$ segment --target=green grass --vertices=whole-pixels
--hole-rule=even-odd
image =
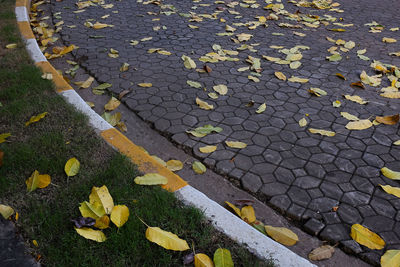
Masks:
[[[3,164],[0,168],[0,203],[12,206],[19,214],[19,220],[15,223],[29,244],[33,239],[38,241],[39,247],[30,246],[33,255],[41,255],[41,262],[48,266],[181,266],[183,256],[191,252],[177,252],[166,250],[146,240],[145,235],[146,226],[135,216],[142,218],[147,224],[171,231],[195,246],[196,252],[202,252],[212,256],[216,248],[223,247],[230,249],[236,266],[273,266],[273,262],[263,263],[226,237],[215,231],[205,219],[199,210],[184,206],[172,194],[158,187],[146,187],[133,184],[133,178],[139,174],[135,166],[125,157],[114,151],[98,137],[88,125],[86,117],[77,112],[55,93],[50,81],[41,79],[41,73],[30,61],[17,32],[13,10],[14,0],[0,1],[0,104],[0,134],[8,132],[12,134],[0,147],[4,154]],[[114,225],[104,231],[108,239],[102,243],[87,240],[77,234],[70,219],[80,217],[79,203],[88,199],[92,186],[107,186],[116,204],[123,204],[129,206],[130,214],[128,222],[118,230]],[[52,183],[46,188],[27,193],[25,181],[35,170],[51,176]],[[64,164],[70,157],[77,157],[81,163],[81,169],[78,175],[68,178],[64,172]],[[46,111],[50,113],[39,122],[24,126],[30,117]],[[18,44],[18,48],[11,50],[4,49],[5,45],[14,42]]]

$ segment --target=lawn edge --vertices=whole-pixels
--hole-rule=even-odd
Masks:
[[[90,126],[112,147],[128,157],[137,165],[139,170],[145,173],[156,172],[168,178],[168,183],[163,188],[173,192],[177,198],[187,205],[193,206],[203,211],[204,215],[212,224],[217,229],[235,241],[244,246],[250,251],[259,257],[265,260],[273,259],[277,265],[284,266],[316,266],[304,258],[296,254],[284,246],[269,238],[230,212],[198,190],[192,187],[183,179],[160,164],[150,156],[140,147],[136,145],[124,135],[108,123],[102,117],[92,110],[73,88],[63,78],[47,60],[39,48],[31,28],[29,20],[30,0],[16,0],[15,12],[19,30],[24,41],[27,50],[32,60],[36,66],[40,68],[43,73],[51,73],[57,93],[78,110],[88,116]]]

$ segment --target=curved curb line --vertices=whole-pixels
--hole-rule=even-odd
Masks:
[[[29,17],[30,0],[16,0],[16,5],[15,12],[19,29],[25,43],[27,51],[37,67],[41,69],[43,73],[51,73],[56,90],[69,103],[89,117],[89,123],[104,140],[115,149],[128,157],[138,166],[139,170],[146,173],[153,172],[157,172],[168,178],[168,184],[162,187],[174,193],[176,197],[188,205],[193,206],[203,211],[207,219],[211,221],[215,228],[216,228],[235,241],[245,246],[252,252],[266,261],[271,257],[281,266],[316,266],[305,259],[299,256],[284,246],[274,241],[258,231],[209,198],[201,192],[187,184],[183,179],[160,164],[111,125],[89,107],[86,103],[45,58],[38,45],[30,26]]]

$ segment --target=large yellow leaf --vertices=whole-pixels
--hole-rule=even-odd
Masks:
[[[112,210],[110,218],[113,223],[119,228],[123,226],[127,221],[129,217],[129,210],[127,206],[123,205],[116,205]]]
[[[196,104],[202,109],[206,110],[210,110],[214,109],[214,106],[212,104],[208,104],[208,103],[202,100],[197,97],[196,98]]]
[[[373,124],[370,120],[366,119],[365,120],[351,121],[348,123],[347,124],[345,127],[350,130],[362,130],[367,129],[373,126]]]
[[[101,187],[93,187],[90,195],[89,196],[89,200],[91,204],[97,203],[103,207],[104,211],[106,214],[110,214],[114,206],[113,198],[112,197],[109,192],[107,187],[104,185]]]
[[[380,185],[384,191],[395,196],[400,198],[400,188],[398,187],[393,187],[389,185]]]
[[[174,171],[178,171],[182,169],[183,169],[183,163],[181,161],[177,160],[170,160],[166,162],[166,167],[170,170],[174,172]]]
[[[106,237],[102,231],[98,230],[94,230],[90,228],[84,227],[82,228],[75,228],[75,229],[79,235],[80,235],[87,239],[93,240],[97,242],[104,242],[106,239]]]
[[[281,80],[286,81],[287,77],[281,72],[276,72],[274,73],[277,78]]]
[[[94,78],[92,77],[89,77],[87,80],[83,81],[79,81],[74,83],[80,87],[78,88],[83,88],[85,89],[90,87],[94,80]]]
[[[200,174],[204,174],[202,173],[206,172],[206,167],[201,162],[197,161],[194,161],[192,165],[192,169],[193,169],[195,173]]]
[[[157,173],[147,173],[149,174],[144,174],[146,175],[136,177],[134,180],[135,183],[141,185],[158,185],[162,184],[164,185],[168,183],[168,179],[165,177]]]
[[[252,206],[246,206],[241,209],[241,216],[242,220],[243,220],[250,224],[254,222],[255,222],[256,219],[255,212]]]
[[[230,251],[227,249],[221,248],[219,248],[215,251],[213,259],[214,261],[215,267],[233,267],[234,265],[234,263],[233,263]]]
[[[324,136],[335,136],[335,132],[319,129],[310,128],[308,129],[310,133],[323,135]]]
[[[385,92],[379,95],[386,98],[396,99],[399,99],[400,97],[400,92],[396,92],[398,91],[394,92]]]
[[[82,217],[89,217],[97,220],[99,218],[106,214],[103,207],[100,203],[92,203],[85,201],[81,203],[79,204],[81,204],[79,208],[79,209],[81,213]]]
[[[276,227],[265,225],[265,229],[268,235],[276,241],[282,244],[287,246],[291,246],[293,245],[299,240],[298,237],[295,233],[288,229],[283,227]]]
[[[165,231],[157,227],[148,227],[145,234],[147,239],[152,242],[153,242],[166,249],[177,251],[184,251],[189,249],[189,247],[186,241],[182,239],[181,239],[176,235],[170,232]]]
[[[28,192],[32,192],[33,191],[37,188],[38,188],[39,180],[39,173],[36,169],[32,174],[26,181],[27,188]]]
[[[108,27],[114,27],[114,25],[104,24],[105,23],[95,22],[97,23],[93,24],[92,28],[95,29],[100,29]]]
[[[248,147],[246,146],[248,145],[242,142],[236,141],[225,141],[225,142],[228,147],[234,148],[238,148],[240,149]]]
[[[352,95],[345,95],[345,98],[351,101],[361,104],[366,104],[369,102],[362,99],[362,98],[356,95],[350,96]]]
[[[184,63],[185,68],[190,69],[195,69],[196,67],[196,63],[189,57],[185,55],[182,55],[181,59],[185,62]]]
[[[8,219],[14,212],[13,208],[9,207],[11,206],[5,206],[7,205],[0,204],[0,214],[6,219]]]
[[[80,162],[74,157],[72,158],[70,158],[66,163],[64,169],[67,176],[74,176],[79,172],[80,166]]]
[[[243,33],[240,34],[238,34],[236,35],[238,39],[240,42],[247,41],[254,35]]]
[[[103,215],[103,216],[95,220],[97,221],[95,222],[94,227],[95,227],[99,229],[105,229],[109,227],[109,225],[110,219],[108,215]]]
[[[348,120],[353,121],[358,121],[359,119],[358,117],[347,112],[342,112],[340,113],[341,115],[342,116]]]
[[[111,111],[117,108],[121,103],[117,98],[113,97],[111,97],[111,99],[107,102],[109,103],[105,104],[104,109],[108,111]]]
[[[381,267],[396,267],[400,266],[400,250],[387,250],[383,256],[382,256],[380,261],[381,265]]]
[[[210,153],[214,152],[217,148],[217,146],[203,146],[205,147],[200,147],[199,150],[200,152],[205,153]]]
[[[7,138],[11,136],[11,133],[2,133],[4,134],[0,134],[0,143],[2,143],[6,141],[6,137]]]
[[[194,266],[197,267],[213,267],[214,265],[213,261],[205,254],[201,253],[196,253],[194,257]]]
[[[385,244],[385,242],[380,236],[361,225],[359,224],[353,224],[351,228],[351,232],[350,234],[351,238],[360,244],[365,246],[371,249],[377,249],[379,250],[384,248]]]
[[[384,37],[382,40],[382,42],[389,43],[393,43],[397,42],[397,40],[393,38]]]
[[[38,188],[44,188],[48,186],[51,182],[51,178],[50,175],[46,174],[41,174],[43,175],[39,175]]]
[[[400,180],[400,172],[395,171],[388,169],[390,168],[384,167],[381,170],[382,174],[386,177],[393,180]]]
[[[221,95],[226,95],[228,91],[228,90],[227,86],[223,84],[221,84],[213,86],[214,91],[218,92]]]
[[[331,258],[335,250],[334,247],[333,247],[329,245],[323,245],[313,250],[309,253],[308,257],[310,260],[317,261],[326,259]]]
[[[30,120],[25,123],[25,126],[27,126],[35,122],[37,122],[43,118],[48,114],[48,112],[44,112],[38,115],[34,116],[33,115],[30,119]]]
[[[235,210],[235,212],[239,217],[243,217],[242,216],[241,210],[231,203],[227,201],[224,202],[227,204],[234,212]]]

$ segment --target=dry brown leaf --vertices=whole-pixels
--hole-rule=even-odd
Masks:
[[[308,257],[310,260],[317,261],[331,258],[335,250],[334,247],[333,247],[329,245],[323,245],[313,250],[309,253]]]
[[[379,116],[376,116],[376,121],[377,121],[384,124],[391,125],[397,124],[399,121],[399,114],[395,114],[397,115],[383,116],[384,117]]]

